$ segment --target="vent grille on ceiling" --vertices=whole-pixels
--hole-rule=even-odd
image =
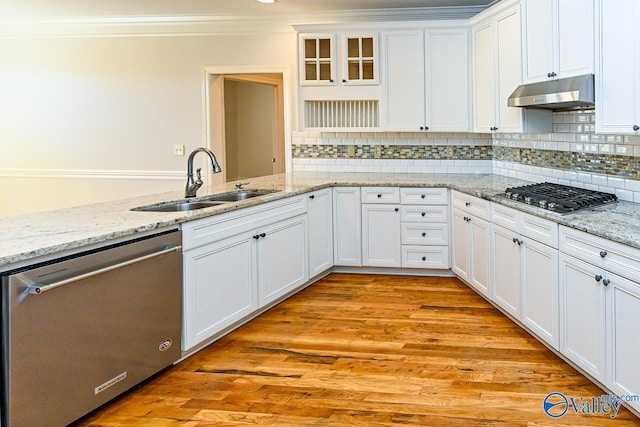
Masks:
[[[305,127],[310,128],[375,128],[379,126],[379,115],[378,100],[339,100],[337,101],[305,101],[304,106]]]

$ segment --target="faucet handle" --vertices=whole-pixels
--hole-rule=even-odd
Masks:
[[[234,184],[234,188],[237,190],[238,190],[242,189],[244,185],[248,185],[249,183],[250,182],[246,182],[244,183],[238,183]]]
[[[201,175],[201,168],[198,168],[196,171],[197,178],[196,183],[198,186],[199,187],[203,185],[203,183]]]

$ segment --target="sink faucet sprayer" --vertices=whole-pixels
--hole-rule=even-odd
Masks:
[[[194,182],[193,171],[193,159],[198,152],[203,152],[208,155],[212,163],[212,173],[218,173],[222,171],[213,152],[207,148],[199,147],[192,151],[188,158],[187,165],[187,182],[185,188],[185,198],[195,197],[197,191],[203,184],[201,177],[201,168],[196,169],[197,179]]]

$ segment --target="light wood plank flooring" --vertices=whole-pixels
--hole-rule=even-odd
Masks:
[[[640,425],[640,420],[623,407],[615,420],[603,415],[576,415],[570,412],[558,419],[552,419],[542,411],[542,401],[547,394],[556,391],[575,397],[600,396],[603,392],[511,321],[457,279],[404,276],[331,274],[181,363],[163,372],[80,421],[77,426],[189,426],[257,424],[262,425],[346,425],[495,426],[622,426]]]

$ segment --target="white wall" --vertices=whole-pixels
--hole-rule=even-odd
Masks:
[[[202,66],[227,65],[287,65],[295,74],[296,34],[292,31],[248,34],[182,35],[0,38],[0,180],[0,216],[5,216],[156,192],[161,181],[164,191],[183,188],[186,157],[175,157],[172,152],[173,144],[185,144],[187,153],[204,143]],[[40,199],[38,207],[20,205],[14,202],[25,197]]]

